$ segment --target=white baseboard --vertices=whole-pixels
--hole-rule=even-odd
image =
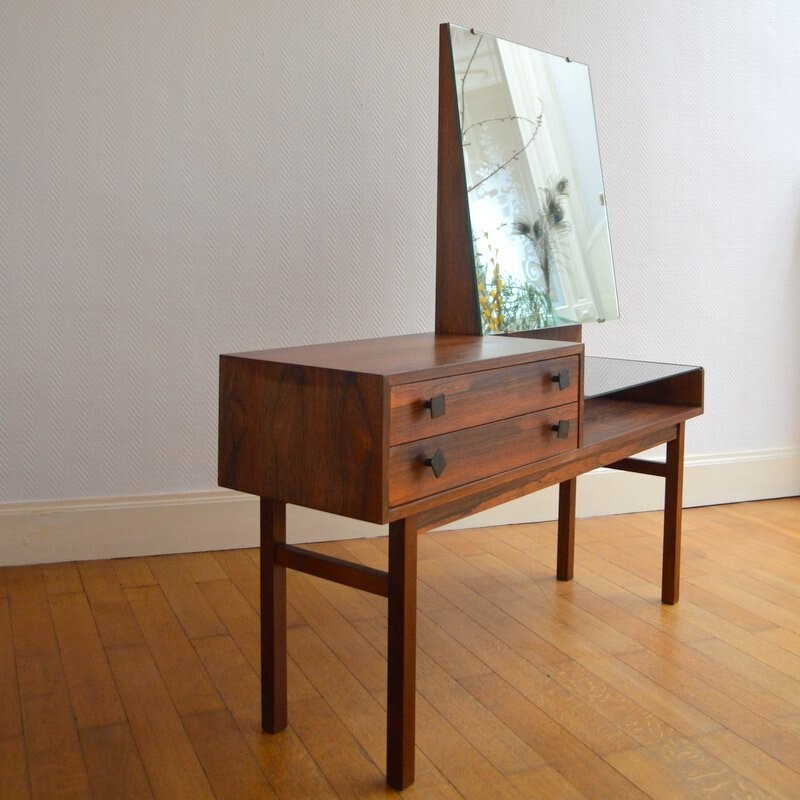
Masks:
[[[0,504],[0,566],[257,546],[258,542],[258,499],[224,489],[180,494],[116,498]],[[684,502],[685,507],[800,495],[800,447],[705,456],[688,456],[685,463]],[[663,505],[663,482],[657,478],[602,468],[579,478],[577,515],[592,516],[660,509]],[[288,520],[289,540],[296,543],[380,535],[387,531],[384,527],[290,506]],[[555,519],[557,490],[553,487],[450,524],[447,528],[465,528]]]

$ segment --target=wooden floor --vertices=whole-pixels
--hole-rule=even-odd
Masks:
[[[682,601],[675,608],[660,605],[660,514],[579,520],[574,582],[554,581],[555,529],[552,523],[423,535],[420,553],[416,784],[402,794],[422,798],[721,798],[800,797],[800,498],[685,511]],[[0,569],[0,798],[164,798],[375,798],[397,793],[384,786],[385,600],[298,574],[289,575],[290,730],[272,737],[259,731],[258,552],[250,550]],[[357,540],[320,546],[324,551],[381,566],[385,561],[386,540]]]

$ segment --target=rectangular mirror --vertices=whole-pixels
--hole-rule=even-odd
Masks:
[[[461,145],[482,333],[501,333],[579,324],[619,317],[598,144],[588,66],[560,57],[452,25],[449,26]]]

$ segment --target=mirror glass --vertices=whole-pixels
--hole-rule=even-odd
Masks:
[[[612,319],[619,316],[588,66],[560,57],[451,25],[450,30],[481,321],[483,333],[501,333]]]

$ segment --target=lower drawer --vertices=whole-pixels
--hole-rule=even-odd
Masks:
[[[574,403],[391,447],[389,453],[389,506],[396,506],[512,469],[575,448],[578,441],[578,403]],[[440,472],[437,478],[434,466]],[[433,466],[425,461],[434,461]]]

